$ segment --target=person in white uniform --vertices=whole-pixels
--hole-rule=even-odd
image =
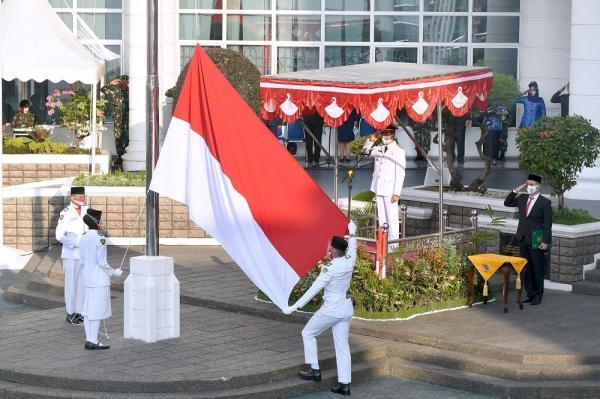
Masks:
[[[395,139],[395,130],[390,128],[372,134],[363,146],[363,153],[367,154],[374,157],[373,177],[370,189],[375,193],[378,221],[379,225],[388,224],[388,240],[395,240],[399,239],[400,228],[399,227],[399,200],[405,177],[406,161],[405,150],[399,145]],[[381,144],[374,144],[381,137]]]
[[[347,242],[343,237],[333,236],[328,251],[332,259],[323,269],[311,286],[295,304],[283,309],[284,314],[290,314],[308,303],[320,290],[324,288],[323,304],[319,310],[314,314],[306,325],[302,332],[304,348],[305,363],[310,364],[310,369],[299,373],[300,377],[307,380],[321,381],[321,374],[318,361],[317,342],[316,337],[331,327],[334,340],[338,378],[339,384],[331,391],[344,395],[350,395],[351,369],[351,355],[348,341],[350,324],[353,314],[353,305],[348,292],[350,285],[357,255],[357,245],[355,235],[357,225],[351,220],[348,226],[350,238]]]
[[[107,263],[107,249],[105,236],[98,231],[101,224],[101,216],[102,212],[94,209],[88,209],[83,221],[89,228],[80,240],[81,262],[83,266],[83,274],[86,288],[83,312],[86,340],[84,348],[89,350],[106,349],[110,347],[99,342],[98,335],[101,320],[107,319],[112,316],[110,293],[110,278],[122,276],[122,268],[114,269]]]
[[[66,208],[61,211],[55,232],[55,236],[58,241],[62,243],[62,250],[61,254],[64,276],[64,296],[66,311],[67,312],[66,321],[73,324],[80,324],[84,321],[81,313],[83,309],[84,291],[84,287],[83,280],[80,276],[81,267],[79,262],[80,256],[78,245],[79,240],[87,228],[83,222],[83,217],[86,213],[88,208],[85,204],[85,187],[71,187],[71,192],[70,203]]]

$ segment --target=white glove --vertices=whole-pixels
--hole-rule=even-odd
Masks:
[[[348,225],[348,231],[350,235],[352,235],[356,233],[356,229],[357,229],[356,225],[353,220],[350,220],[349,224]]]
[[[284,314],[288,315],[292,313],[296,310],[296,307],[294,306],[286,306],[288,307],[284,307],[282,310]]]
[[[122,275],[123,271],[121,268],[117,268],[119,269],[114,269],[113,272],[113,276],[118,277]]]

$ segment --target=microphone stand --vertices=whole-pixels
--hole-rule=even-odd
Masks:
[[[362,151],[357,159],[357,160],[353,166],[349,168],[347,176],[344,177],[341,182],[343,183],[346,179],[350,173],[354,174],[353,170],[356,169],[364,157],[370,154],[371,150],[367,151],[369,152]]]
[[[347,214],[348,218],[350,218],[351,204],[351,199],[352,185],[353,171],[352,169],[348,170],[348,171],[346,176],[349,177],[348,184],[348,205]]]

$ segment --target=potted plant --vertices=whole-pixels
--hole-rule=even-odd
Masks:
[[[76,140],[76,147],[80,148],[80,140],[90,135],[91,131],[90,121],[91,117],[91,100],[85,90],[74,91],[71,89],[66,89],[60,90],[56,89],[47,98],[46,106],[48,107],[48,115],[60,121],[61,126],[68,128],[75,134]],[[107,100],[101,99],[97,99],[96,106],[96,122],[97,130],[101,128],[104,117],[104,111]]]

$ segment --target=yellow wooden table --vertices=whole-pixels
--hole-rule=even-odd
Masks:
[[[508,295],[510,274],[517,274],[516,286],[517,292],[517,302],[521,311],[523,307],[521,300],[522,290],[522,281],[524,281],[523,270],[527,262],[526,258],[497,254],[487,253],[468,256],[474,267],[469,268],[468,276],[470,293],[469,298],[469,307],[471,307],[475,297],[474,277],[475,277],[474,269],[477,270],[484,280],[483,294],[484,300],[484,304],[487,303],[488,289],[488,280],[496,273],[502,273],[504,282],[503,287],[504,313],[508,313]]]

